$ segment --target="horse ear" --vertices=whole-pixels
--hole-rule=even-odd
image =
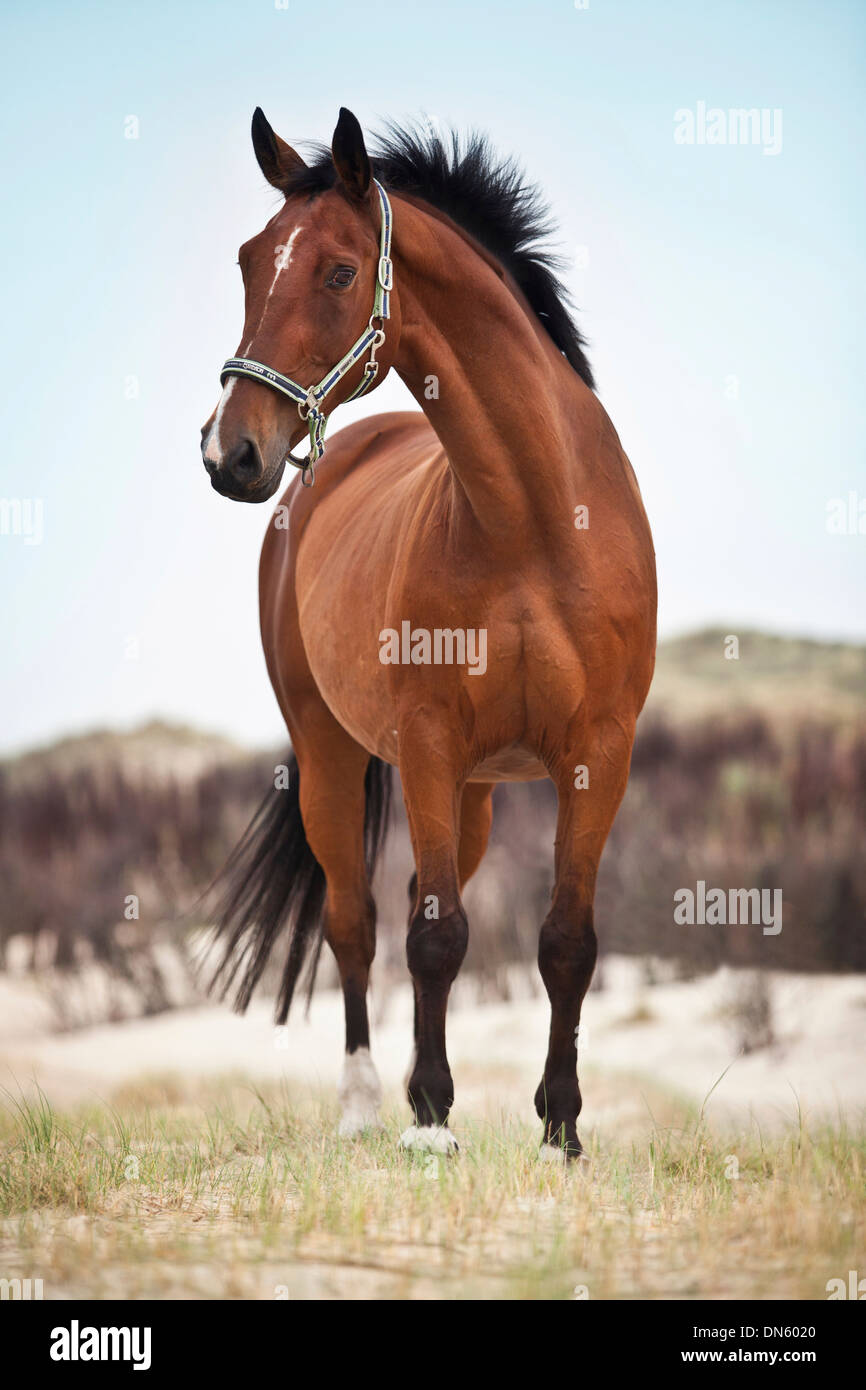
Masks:
[[[267,181],[285,194],[292,172],[306,165],[300,155],[274,132],[260,107],[257,107],[253,115],[251,128],[253,147],[259,166]]]
[[[341,107],[332,142],[332,159],[338,174],[346,190],[353,198],[361,200],[365,198],[369,190],[371,178],[371,168],[360,124],[355,116],[348,109]]]

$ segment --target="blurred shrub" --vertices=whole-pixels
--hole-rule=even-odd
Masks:
[[[634,751],[630,785],[603,856],[596,896],[596,920],[602,951],[647,954],[676,960],[685,976],[723,964],[815,971],[866,970],[866,731],[804,722],[778,739],[765,720],[755,716],[675,725],[656,715],[642,721]],[[180,777],[134,773],[115,758],[61,772],[45,764],[38,776],[16,777],[13,764],[0,771],[0,967],[12,936],[27,943],[31,964],[68,969],[93,960],[140,984],[145,1008],[155,1010],[170,1002],[152,951],[159,940],[186,941],[192,905],[219,870],[273,776],[274,756],[249,756]],[[551,783],[498,786],[490,850],[466,894],[471,936],[466,968],[476,972],[485,993],[507,998],[517,963],[534,964],[538,929],[550,903],[556,800]],[[782,889],[783,931],[766,937],[759,926],[684,926],[674,923],[674,893],[703,879],[709,887]],[[401,797],[395,796],[396,825],[376,887],[379,910],[378,980],[406,979],[404,938],[411,856]],[[138,917],[129,918],[129,897],[138,901]]]

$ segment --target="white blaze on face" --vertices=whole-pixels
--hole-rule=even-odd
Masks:
[[[252,338],[240,351],[239,356],[243,357],[247,356],[254,340],[261,328],[280,275],[291,265],[295,243],[303,225],[298,224],[285,244],[278,244],[274,249],[275,272],[269,289],[261,315]],[[218,464],[222,462],[222,450],[219,435],[219,429],[223,413],[237,381],[237,377],[230,377],[225,383],[206,445],[205,459]]]
[[[275,247],[274,255],[276,268],[256,331],[260,329],[279,278],[283,272],[291,264],[295,243],[302,229],[302,224],[298,224],[291,234],[287,243],[279,244]]]
[[[226,405],[236,384],[237,378],[231,376],[225,383],[213,423],[209,432],[204,458],[217,464],[221,463],[222,454],[219,436],[220,422]]]

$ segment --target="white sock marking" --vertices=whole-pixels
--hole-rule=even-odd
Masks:
[[[400,1136],[399,1147],[409,1150],[451,1155],[459,1149],[456,1140],[446,1126],[420,1126],[412,1125]]]
[[[338,1092],[343,1112],[339,1127],[339,1134],[344,1137],[351,1137],[366,1129],[379,1127],[378,1109],[382,1099],[382,1087],[368,1048],[359,1048],[354,1053],[346,1054]]]

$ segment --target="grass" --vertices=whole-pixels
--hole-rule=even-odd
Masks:
[[[623,1140],[612,1117],[584,1135],[593,1162],[566,1171],[536,1162],[538,1126],[503,1117],[459,1119],[460,1156],[453,1160],[397,1152],[395,1141],[406,1114],[396,1103],[382,1132],[358,1141],[338,1141],[334,1099],[276,1085],[260,1088],[230,1078],[201,1084],[159,1079],[123,1089],[112,1100],[58,1114],[39,1092],[6,1096],[0,1115],[0,1277],[43,1278],[46,1298],[432,1298],[553,1299],[594,1298],[824,1298],[826,1281],[864,1267],[866,1134],[844,1126],[810,1128],[801,1114],[774,1135],[711,1131],[694,1109],[662,1094],[648,1097],[642,1121]],[[616,1081],[607,1097],[611,1117],[628,1083]]]

